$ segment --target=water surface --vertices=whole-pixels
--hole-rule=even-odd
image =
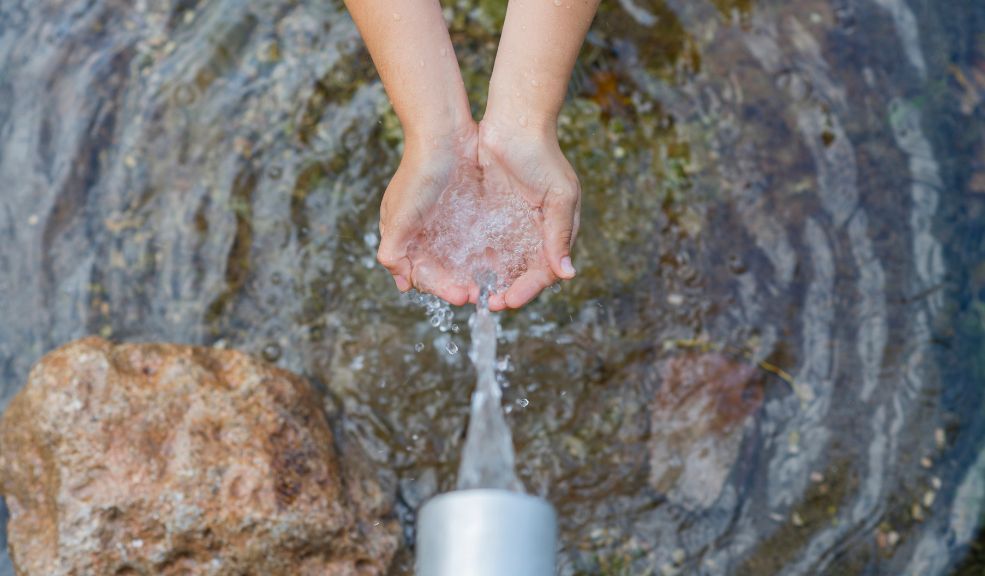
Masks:
[[[503,319],[499,353],[510,385],[503,392],[517,449],[518,475],[529,492],[547,497],[561,514],[561,574],[977,574],[985,556],[974,546],[985,488],[985,147],[985,7],[975,0],[614,0],[603,4],[579,63],[560,125],[561,142],[583,181],[582,235],[574,255],[579,278]],[[186,0],[126,3],[105,0],[6,0],[0,10],[0,403],[8,402],[40,355],[65,342],[92,333],[123,341],[162,340],[241,348],[302,374],[324,388],[343,441],[368,453],[399,498],[397,511],[411,538],[415,510],[428,495],[454,487],[475,375],[462,350],[468,343],[464,309],[433,326],[421,306],[399,296],[374,260],[379,198],[400,157],[400,131],[365,49],[339,1]],[[465,0],[446,5],[468,89],[479,113],[504,3]],[[410,574],[412,552],[405,549],[392,573]]]

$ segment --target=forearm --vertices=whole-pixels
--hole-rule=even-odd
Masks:
[[[438,0],[346,0],[346,4],[368,48],[392,104],[403,126],[406,141],[422,144],[437,144],[434,139],[451,136],[472,119],[460,71]]]
[[[510,0],[491,79],[486,116],[510,123],[518,130],[530,130],[554,133],[558,114],[563,103],[571,73],[585,36],[598,7],[598,0]]]

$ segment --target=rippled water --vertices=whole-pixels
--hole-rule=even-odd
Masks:
[[[979,574],[985,555],[975,541],[985,493],[985,129],[985,9],[978,0],[614,0],[603,5],[583,53],[561,121],[562,144],[582,178],[585,195],[575,281],[504,318],[500,348],[511,385],[504,391],[523,485],[553,502],[561,514],[562,574]],[[364,47],[338,1],[7,0],[0,5],[0,394],[5,405],[44,351],[91,332],[120,340],[164,340],[243,348],[323,385],[344,439],[367,450],[399,495],[398,514],[411,534],[415,509],[429,494],[454,487],[475,374],[464,355],[447,352],[468,344],[463,309],[433,327],[421,307],[397,295],[387,274],[374,264],[379,197],[400,156],[400,132]],[[504,4],[482,0],[447,5],[472,102],[481,104]],[[410,574],[412,553],[406,549],[392,573]]]

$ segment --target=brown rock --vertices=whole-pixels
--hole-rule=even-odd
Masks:
[[[745,423],[763,401],[762,389],[754,377],[757,372],[754,367],[733,361],[720,354],[712,353],[686,354],[668,359],[661,367],[662,384],[651,405],[651,425],[650,448],[651,484],[658,490],[665,493],[670,501],[690,509],[707,508],[717,499],[738,457]]]
[[[175,345],[113,345],[99,338],[86,338],[49,354],[32,370],[27,386],[14,398],[0,424],[0,489],[10,509],[9,547],[17,574],[26,576],[93,575],[368,575],[385,573],[399,543],[399,525],[388,516],[390,503],[376,482],[339,459],[318,396],[305,380],[237,352]]]

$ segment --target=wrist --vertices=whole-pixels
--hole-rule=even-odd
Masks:
[[[423,156],[445,155],[452,153],[458,156],[474,156],[474,152],[469,155],[469,142],[474,143],[477,132],[477,127],[470,114],[457,113],[441,119],[419,119],[411,123],[406,124],[404,130],[404,140],[405,154],[410,153]]]
[[[480,123],[478,133],[478,141],[480,149],[494,154],[501,157],[523,150],[542,150],[558,147],[556,128],[556,121],[550,118],[526,119],[526,126],[521,126],[517,111],[507,111],[489,110]]]
[[[474,131],[474,124],[467,98],[463,89],[453,91],[446,102],[428,102],[416,108],[399,115],[404,133],[405,145],[419,147],[436,147],[441,148],[467,137]]]
[[[559,108],[547,104],[535,94],[530,94],[530,86],[524,86],[522,82],[514,82],[501,78],[496,78],[490,85],[487,105],[482,123],[500,127],[507,133],[517,133],[529,138],[545,139],[556,138]]]

